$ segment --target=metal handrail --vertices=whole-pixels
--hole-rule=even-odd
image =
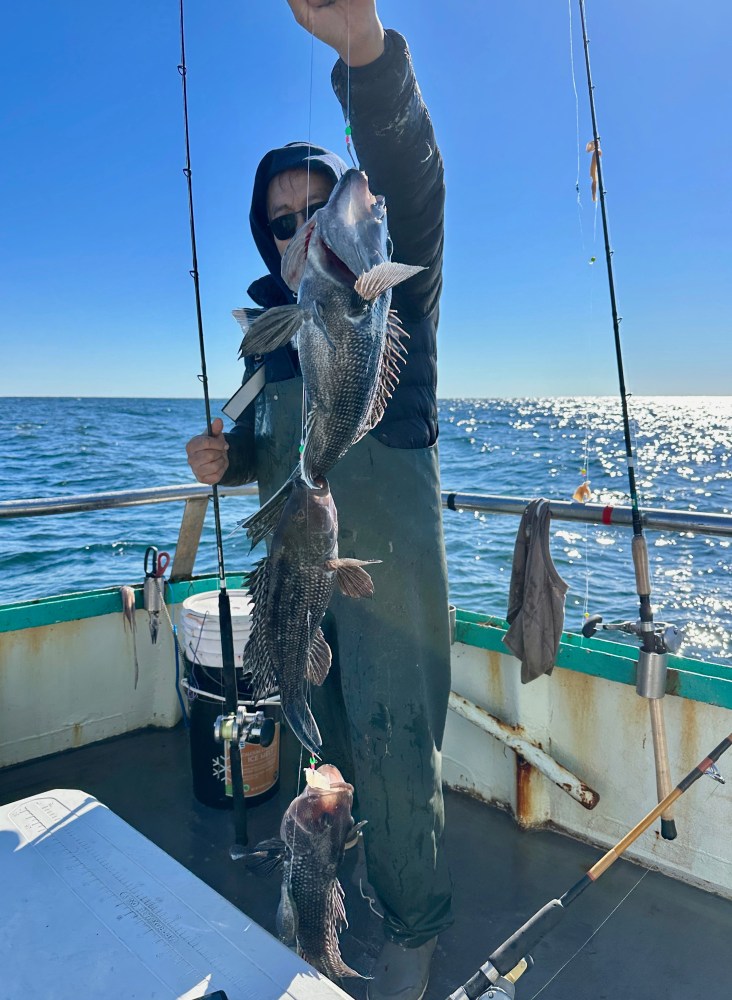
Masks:
[[[644,507],[641,516],[643,527],[650,530],[665,530],[724,536],[732,536],[732,514],[705,513]],[[572,501],[550,501],[550,512],[553,519],[609,525],[632,526],[632,507],[583,503]],[[478,494],[442,492],[443,506],[452,509],[516,515],[521,516],[532,499]]]
[[[54,515],[176,501],[201,500],[210,496],[210,487],[204,484],[191,483],[178,485],[105,492],[72,496],[0,501],[0,519]],[[644,529],[697,533],[707,535],[732,536],[732,514],[683,511],[645,507],[642,514]],[[632,526],[632,511],[630,507],[553,500],[549,503],[553,519],[610,525]],[[532,498],[442,491],[442,506],[451,509],[521,516]],[[252,496],[258,493],[255,485],[220,487],[221,496]]]
[[[209,497],[212,489],[204,484],[183,484],[179,485],[145,488],[137,490],[112,491],[64,497],[52,497],[18,500],[0,501],[0,519],[54,515],[105,509],[125,507]],[[257,495],[258,491],[256,486],[243,486],[221,487],[219,493],[225,496]]]

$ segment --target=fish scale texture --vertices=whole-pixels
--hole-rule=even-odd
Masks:
[[[261,696],[279,686],[283,713],[299,738],[305,737],[306,746],[312,752],[320,746],[320,738],[305,699],[305,683],[308,661],[335,584],[335,572],[324,567],[325,561],[337,558],[337,513],[326,483],[318,491],[309,490],[301,480],[297,480],[286,503],[272,540],[270,555],[260,563],[250,580],[250,590],[254,606],[251,632],[244,656],[246,667],[252,671],[254,690]]]
[[[351,289],[334,281],[329,282],[321,272],[310,277],[306,272],[299,292],[299,304],[320,318],[304,323],[299,334],[299,351],[310,415],[302,461],[302,474],[311,484],[317,476],[326,475],[348,450],[371,427],[369,422],[380,387],[382,363],[386,346],[391,291],[384,292],[372,303],[362,305]]]

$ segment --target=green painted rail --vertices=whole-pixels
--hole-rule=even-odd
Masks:
[[[2,633],[15,632],[117,613],[122,611],[119,587],[45,598],[0,606],[0,642]],[[635,685],[635,673],[638,650],[636,646],[594,638],[587,639],[575,633],[563,632],[556,663],[557,667],[624,684]],[[668,694],[732,710],[732,668],[699,660],[670,655],[667,688]],[[508,625],[503,619],[458,609],[456,620],[456,641],[472,646],[501,653],[508,652],[502,641]],[[179,604],[190,595],[217,589],[217,577],[207,576],[165,586],[166,601],[170,604]],[[230,591],[244,587],[244,576],[232,574],[227,579]],[[134,587],[137,609],[143,608],[142,586]]]

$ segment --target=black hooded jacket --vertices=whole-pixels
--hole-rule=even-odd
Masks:
[[[370,65],[350,68],[350,117],[353,141],[373,193],[385,195],[394,261],[422,265],[427,269],[393,290],[392,304],[408,334],[408,359],[401,372],[398,385],[380,423],[371,432],[385,445],[398,448],[425,448],[437,440],[436,365],[436,338],[442,280],[444,204],[444,171],[431,120],[420,93],[406,40],[394,30],[386,31],[384,53]],[[267,308],[295,301],[280,274],[281,259],[269,227],[266,209],[267,186],[273,177],[289,168],[306,167],[328,174],[335,182],[348,167],[340,157],[319,147],[297,142],[268,152],[256,171],[250,215],[252,234],[269,273],[253,283],[247,291],[256,304]],[[249,406],[227,437],[230,445],[229,466],[222,484],[242,483],[256,478],[253,406]],[[267,383],[280,381],[300,375],[296,351],[288,345],[264,357]],[[333,88],[345,112],[348,101],[348,67],[339,59],[332,73]],[[248,373],[262,362],[247,358]]]

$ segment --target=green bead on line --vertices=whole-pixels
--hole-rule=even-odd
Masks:
[[[304,444],[301,444],[299,447],[299,454],[302,454],[304,451]]]
[[[345,131],[346,136],[350,136],[352,133],[352,129],[350,125],[346,126]]]

